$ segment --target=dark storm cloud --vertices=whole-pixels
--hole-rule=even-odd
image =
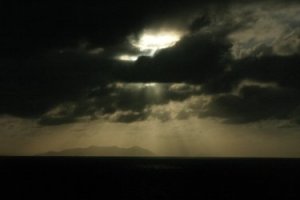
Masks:
[[[254,80],[260,82],[273,82],[278,84],[279,86],[294,89],[300,89],[300,71],[299,67],[300,63],[300,56],[298,55],[285,56],[271,55],[259,57],[255,56],[248,57],[237,61],[232,62],[230,70],[226,71],[220,76],[216,76],[204,85],[204,91],[208,93],[216,93],[229,92],[236,87],[237,87],[240,82],[247,79],[250,80]]]
[[[228,122],[237,123],[243,123],[269,119],[279,119],[290,120],[295,122],[299,122],[299,112],[295,112],[300,108],[300,68],[300,55],[286,56],[280,56],[274,55],[272,56],[246,58],[238,61],[234,64],[231,70],[225,73],[220,77],[204,85],[204,91],[215,94],[222,93],[228,93],[236,88],[241,84],[243,80],[250,80],[262,83],[274,83],[278,86],[268,88],[256,86],[247,86],[241,89],[239,95],[228,94],[217,97],[208,105],[208,112],[200,116],[216,116],[224,119]]]
[[[203,15],[199,17],[194,20],[190,26],[189,29],[191,32],[195,32],[202,28],[203,27],[204,27],[210,24],[211,23],[211,19],[207,16],[205,15]]]
[[[84,97],[86,88],[101,84],[105,81],[103,78],[107,70],[106,68],[108,61],[78,52],[68,52],[63,54],[57,53],[51,53],[38,57],[34,57],[22,62],[17,61],[1,66],[1,85],[0,83],[1,97],[0,112],[4,113],[27,117],[39,115],[56,104],[66,101],[79,99]]]
[[[179,93],[172,93],[164,88],[160,98],[152,98],[149,89],[139,90],[129,92],[124,89],[114,91],[116,95],[111,97],[105,85],[111,82],[119,81],[136,82],[147,82],[151,81],[162,82],[195,82],[200,83],[217,73],[222,73],[223,69],[222,63],[227,62],[227,52],[230,46],[227,40],[221,39],[214,36],[194,34],[186,37],[174,47],[161,51],[153,58],[141,57],[136,64],[124,63],[113,60],[112,57],[116,49],[129,49],[123,42],[118,45],[112,45],[103,50],[98,47],[90,48],[89,43],[83,42],[75,47],[62,46],[62,48],[51,49],[50,47],[46,52],[42,51],[36,55],[29,47],[23,55],[31,51],[32,55],[11,61],[12,59],[8,57],[7,62],[2,62],[1,92],[2,94],[0,110],[1,113],[10,114],[23,117],[38,117],[58,105],[68,102],[79,102],[80,108],[83,104],[89,107],[84,101],[94,96],[97,100],[94,111],[95,113],[97,108],[104,112],[113,112],[119,109],[124,110],[142,111],[147,105],[167,103],[170,100],[182,100],[191,95],[183,92]],[[70,122],[77,117],[82,115],[91,114],[92,112],[86,108],[64,117],[42,117],[40,124],[57,124],[66,122]],[[178,59],[172,61],[173,56]],[[94,88],[99,89],[92,91]],[[110,102],[114,102],[112,106]]]
[[[208,104],[206,112],[200,114],[200,117],[209,116],[219,117],[225,119],[226,122],[231,123],[244,123],[257,121],[261,120],[272,119],[293,119],[295,116],[294,110],[299,109],[300,103],[300,93],[296,90],[285,88],[264,88],[257,86],[247,86],[242,88],[239,95],[235,95],[229,94],[223,95],[216,97]]]
[[[233,74],[233,78],[246,79],[246,78],[261,81],[272,81],[277,83],[281,86],[291,88],[300,89],[300,55],[295,55],[293,56],[270,56],[258,58],[254,58],[244,59],[237,63],[235,67],[232,72]]]
[[[149,82],[187,82],[202,83],[213,77],[223,73],[227,65],[230,61],[229,48],[230,50],[231,44],[223,36],[207,34],[191,34],[193,35],[186,36],[173,47],[162,50],[156,54],[153,58],[149,57],[140,57],[134,65],[116,72],[116,77],[119,77],[120,80],[142,82],[144,81]]]
[[[129,34],[141,28],[147,20],[151,9],[144,6],[137,9],[133,9],[133,2],[117,1],[110,1],[110,3],[106,1],[91,2],[83,1],[70,2],[54,1],[30,1],[28,2],[14,1],[2,3],[1,10],[2,19],[1,28],[1,48],[2,56],[18,56],[22,57],[31,55],[37,53],[42,50],[46,50],[53,48],[63,48],[67,46],[76,46],[80,40],[88,40],[92,45],[101,46],[109,46],[120,42]]]
[[[241,14],[242,21],[233,14],[226,12],[230,5],[240,1],[201,3],[189,1],[184,4],[171,1],[154,1],[144,4],[131,1],[107,1],[89,2],[77,1],[72,3],[48,1],[42,3],[37,1],[1,3],[0,46],[0,114],[39,118],[42,125],[56,125],[73,122],[81,117],[88,116],[92,119],[97,117],[97,113],[101,113],[114,121],[127,122],[146,119],[148,114],[145,109],[150,106],[166,104],[171,101],[183,101],[192,96],[202,93],[216,95],[208,106],[208,111],[201,115],[220,117],[232,122],[248,122],[271,118],[282,119],[296,119],[298,114],[292,111],[298,107],[300,79],[298,47],[285,46],[285,43],[280,46],[281,51],[293,53],[283,56],[275,53],[274,48],[264,44],[255,47],[255,51],[249,50],[245,44],[242,50],[248,52],[246,57],[236,59],[232,54],[233,42],[229,35],[245,29],[260,20],[248,13],[256,13],[255,9]],[[135,54],[139,51],[131,47],[127,40],[129,35],[137,35],[150,24],[160,23],[160,18],[176,17],[180,19],[181,13],[176,16],[177,10],[183,10],[182,13],[195,12],[194,19],[186,25],[188,32],[175,46],[161,50],[152,57],[141,56],[134,64],[114,60],[113,58],[123,52]],[[230,93],[245,79],[261,82],[275,82],[279,88],[243,87],[237,97]],[[147,87],[141,83],[160,82],[156,87]],[[170,116],[157,114],[157,118],[168,120]],[[202,12],[195,13],[197,5]],[[116,82],[121,82],[123,86],[115,86]],[[293,29],[298,24],[293,21]],[[195,88],[201,85],[201,91]],[[64,107],[68,103],[73,106]],[[237,8],[243,8],[242,3]],[[293,38],[297,38],[294,32]]]
[[[57,125],[74,122],[81,117],[86,117],[91,120],[103,117],[112,121],[126,123],[146,119],[151,114],[147,108],[156,105],[161,105],[166,104],[171,101],[183,101],[193,95],[200,94],[199,86],[187,84],[157,84],[154,86],[150,84],[149,86],[142,83],[116,83],[112,84],[109,84],[105,86],[96,88],[88,92],[88,95],[80,100],[61,104],[51,108],[51,110],[43,115],[38,122],[42,125]],[[154,116],[161,120],[165,119],[164,114],[158,114]]]
[[[0,44],[0,87],[1,91],[0,106],[0,113],[9,114],[24,117],[35,117],[40,115],[59,104],[70,101],[76,101],[86,97],[86,92],[107,82],[114,82],[116,78],[114,72],[118,75],[123,72],[124,63],[117,63],[111,59],[113,55],[125,49],[131,49],[125,46],[127,35],[136,33],[152,22],[161,17],[165,18],[179,8],[184,9],[190,6],[189,3],[182,5],[172,1],[153,1],[148,4],[143,4],[132,1],[102,1],[94,2],[78,1],[74,2],[38,1],[23,2],[19,1],[1,1]],[[102,49],[106,50],[101,57]],[[136,80],[128,80],[132,83]]]
[[[192,7],[197,1],[185,1],[184,4],[174,1],[169,0],[163,1],[156,0],[145,3],[138,2],[133,0],[123,1],[116,0],[90,1],[85,1],[81,0],[72,2],[66,2],[53,0],[37,1],[26,1],[26,2],[15,0],[10,1],[2,1],[0,9],[1,22],[0,27],[1,52],[0,57],[24,58],[33,54],[39,54],[40,51],[45,51],[58,48],[73,47],[77,45],[79,41],[88,41],[91,46],[100,46],[105,47],[122,42],[128,35],[138,31],[148,24],[165,17],[182,10],[185,10]]]

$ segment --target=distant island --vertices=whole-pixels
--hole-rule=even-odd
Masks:
[[[89,146],[91,147],[83,148],[78,148],[68,149],[60,151],[52,151],[37,155],[38,156],[93,156],[122,157],[138,157],[155,156],[155,154],[149,150],[136,146],[128,148],[122,148],[114,146],[105,147],[93,146]]]

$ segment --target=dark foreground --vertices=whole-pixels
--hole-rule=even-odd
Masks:
[[[300,159],[206,159],[152,158],[72,158],[54,157],[50,158],[44,157],[0,157],[1,194],[0,199],[50,199],[54,200],[61,199],[80,199],[84,200],[93,199],[135,199],[144,200],[151,199],[155,200],[164,199],[210,199],[214,200],[221,199],[276,199],[300,199]]]

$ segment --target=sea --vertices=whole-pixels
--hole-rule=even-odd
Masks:
[[[91,199],[144,200],[177,199],[186,200],[195,199],[204,200],[265,199],[300,199],[300,159],[260,158],[185,158],[163,157],[0,157],[0,199],[6,200],[17,199],[37,199],[41,200],[48,199],[54,200],[63,199],[76,199],[87,200]]]

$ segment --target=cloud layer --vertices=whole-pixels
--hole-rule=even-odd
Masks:
[[[48,2],[44,5],[34,2],[22,5],[14,10],[11,3],[4,3],[2,15],[6,18],[1,22],[0,87],[0,114],[37,119],[41,125],[56,125],[75,122],[84,118],[94,119],[103,118],[108,120],[126,123],[154,118],[164,121],[172,119],[186,119],[191,116],[220,118],[229,123],[246,123],[270,119],[283,120],[299,123],[300,94],[299,45],[300,5],[292,1],[284,4],[279,1],[248,3],[242,1],[202,3],[188,2],[184,7],[172,1],[147,5],[139,5],[137,10],[135,2],[102,3],[83,3],[79,1],[71,5],[64,3],[57,4]],[[137,37],[147,29],[158,30],[179,29],[184,35],[174,46],[157,51],[153,57],[141,56],[134,62],[119,61],[115,58],[121,53],[138,54],[139,50],[131,45],[128,38]],[[170,108],[171,104],[179,105],[178,109]],[[56,15],[50,14],[55,10]]]

